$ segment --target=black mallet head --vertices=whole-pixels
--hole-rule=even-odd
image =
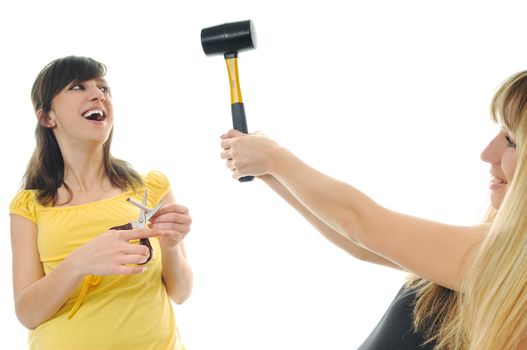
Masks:
[[[206,55],[223,54],[226,56],[237,56],[237,52],[244,50],[251,49],[256,47],[256,35],[253,22],[250,19],[245,21],[227,23],[202,29],[201,34],[201,41],[203,49]]]

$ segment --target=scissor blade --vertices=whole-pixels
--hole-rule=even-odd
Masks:
[[[146,206],[147,202],[147,190],[145,187],[144,194],[142,201],[142,204]]]
[[[145,227],[147,219],[146,214],[150,209],[141,203],[138,202],[131,198],[126,199],[132,204],[140,209],[139,211],[139,215],[138,219],[133,222],[132,223],[132,227],[135,228],[141,227]]]
[[[161,201],[157,206],[152,209],[148,210],[146,213],[146,220],[149,220],[160,208],[166,204],[166,201]]]
[[[151,210],[143,204],[138,202],[131,198],[126,199],[132,204],[137,207],[141,209],[142,211],[147,212]]]

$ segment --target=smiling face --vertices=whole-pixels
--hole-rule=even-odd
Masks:
[[[490,169],[491,179],[489,187],[491,191],[491,204],[493,208],[498,209],[502,202],[513,178],[516,169],[517,159],[516,145],[514,141],[511,137],[505,130],[501,130],[490,142],[481,155],[482,160],[489,163],[491,167]]]
[[[62,147],[74,147],[79,142],[93,142],[97,143],[106,142],[103,148],[106,160],[108,159],[112,136],[113,112],[110,93],[104,78],[106,71],[105,65],[89,57],[77,56],[69,56],[57,59],[48,64],[38,75],[32,87],[31,94],[34,109],[37,115],[38,121],[36,132],[37,146],[41,153],[49,153],[60,159],[60,150],[54,146],[58,142],[62,143]],[[95,111],[104,113],[98,117]]]
[[[85,81],[74,81],[66,85],[51,101],[51,108],[47,115],[40,115],[41,123],[46,127],[52,128],[59,144],[67,144],[71,146],[80,143],[87,142],[103,144],[108,138],[112,128],[113,122],[113,110],[110,92],[108,85],[102,77]]]
[[[492,119],[501,126],[501,130],[490,142],[481,155],[482,160],[490,164],[491,182],[490,181],[491,197],[491,204],[493,208],[497,209],[501,206],[506,194],[511,188],[514,177],[517,176],[516,172],[520,158],[524,159],[527,133],[527,71],[522,71],[508,78],[500,87],[494,96],[491,105]],[[521,184],[513,195],[517,195],[523,191],[524,186]],[[519,183],[524,183],[524,178],[518,178]]]

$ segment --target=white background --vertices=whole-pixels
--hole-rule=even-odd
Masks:
[[[323,239],[297,214],[260,181],[241,184],[233,180],[220,158],[219,136],[231,127],[227,74],[222,56],[206,57],[201,50],[200,31],[203,27],[252,18],[258,35],[258,49],[240,53],[240,76],[250,131],[262,130],[316,168],[356,186],[390,209],[452,224],[470,225],[478,222],[487,205],[488,167],[478,156],[497,129],[489,120],[489,104],[496,87],[511,74],[527,68],[526,5],[519,2],[345,1],[161,1],[13,1],[0,4],[0,104],[2,120],[0,202],[0,303],[1,339],[10,344],[9,349],[25,349],[26,332],[13,313],[8,205],[16,192],[34,146],[34,118],[30,100],[30,87],[41,68],[53,59],[72,54],[90,56],[107,64],[116,115],[113,155],[130,161],[138,171],[161,170],[169,176],[178,202],[189,207],[195,223],[186,239],[188,257],[196,275],[193,296],[175,309],[178,324],[187,349],[353,349],[359,346],[375,325],[406,277],[403,273],[357,261]]]

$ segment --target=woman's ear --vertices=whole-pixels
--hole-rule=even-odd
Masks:
[[[47,128],[54,128],[56,125],[56,121],[51,117],[49,113],[44,113],[42,109],[38,109],[36,112],[36,116],[39,123],[43,126]]]

